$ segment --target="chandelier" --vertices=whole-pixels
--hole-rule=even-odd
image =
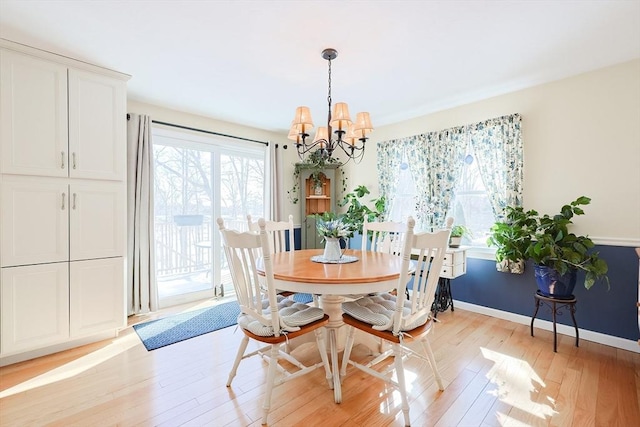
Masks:
[[[296,142],[296,146],[299,157],[303,159],[305,154],[312,150],[320,150],[320,154],[326,158],[331,158],[338,147],[348,156],[347,162],[352,159],[359,164],[364,154],[365,143],[368,135],[373,129],[368,111],[357,113],[355,123],[351,120],[347,104],[342,102],[335,103],[332,114],[331,79],[331,63],[337,56],[338,52],[334,49],[329,48],[322,51],[322,57],[328,61],[328,113],[327,126],[318,127],[314,138],[310,142],[308,138],[314,126],[309,107],[303,106],[297,107],[288,138]]]

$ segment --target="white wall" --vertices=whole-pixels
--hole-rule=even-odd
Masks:
[[[428,115],[392,125],[379,127],[373,133],[364,159],[360,165],[348,165],[347,174],[350,178],[350,188],[362,182],[377,193],[377,178],[374,173],[377,159],[373,147],[378,142],[468,124],[512,113],[521,113],[525,156],[524,208],[551,214],[558,212],[561,206],[582,195],[590,197],[593,201],[585,209],[586,214],[574,220],[576,233],[589,235],[598,243],[640,246],[640,59],[630,62]]]
[[[525,151],[524,207],[552,214],[565,204],[582,195],[592,197],[592,203],[585,208],[586,216],[576,218],[574,231],[589,235],[599,243],[640,246],[640,59],[516,92],[427,115],[395,124],[376,128],[367,144],[368,148],[362,163],[345,165],[349,190],[360,184],[366,185],[377,197],[376,142],[463,125],[517,112],[523,116],[523,135]],[[289,147],[282,152],[284,160],[284,193],[293,186],[293,168],[298,159],[293,145],[284,135],[184,113],[130,100],[128,112],[150,114],[153,119],[259,140],[270,140]],[[293,214],[296,224],[300,224],[300,204],[292,205],[285,195],[284,215]]]

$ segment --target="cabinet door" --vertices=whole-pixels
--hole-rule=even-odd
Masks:
[[[0,209],[1,215],[0,219],[2,235],[1,267],[51,262],[67,261],[69,257],[69,241],[68,237],[69,225],[68,215],[69,210],[68,187],[65,180],[50,178],[11,176],[4,176],[2,182],[2,190],[1,194],[2,202]]]
[[[0,168],[3,173],[50,176],[68,176],[67,156],[68,142],[67,117],[67,68],[63,66],[29,56],[1,49],[0,54]]]
[[[85,335],[101,332],[106,330],[124,327],[126,323],[124,295],[124,258],[110,258],[106,259],[72,262],[70,264],[70,330],[71,338],[76,338]]]
[[[3,354],[11,353],[39,348],[65,341],[69,336],[69,299],[68,262],[18,267],[2,268],[1,301],[2,314],[1,337],[1,349]]]
[[[69,69],[69,147],[70,177],[115,180],[124,180],[126,171],[126,82],[104,76],[73,69]]]
[[[303,227],[305,231],[304,235],[305,237],[303,241],[304,248],[308,249],[319,248],[324,248],[324,243],[321,237],[317,233],[315,217],[308,216],[303,221]]]
[[[94,181],[74,182],[70,186],[70,257],[72,261],[78,260],[125,256],[125,224],[126,218],[124,194],[124,182]]]

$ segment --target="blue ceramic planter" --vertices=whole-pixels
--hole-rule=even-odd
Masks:
[[[539,290],[546,296],[562,298],[571,296],[575,287],[577,275],[577,270],[571,270],[564,275],[560,275],[555,269],[546,266],[538,265],[534,265],[535,277]]]

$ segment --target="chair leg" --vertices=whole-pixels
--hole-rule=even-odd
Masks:
[[[342,366],[340,372],[340,376],[345,377],[346,375],[346,371],[348,363],[349,363],[350,355],[353,346],[355,333],[355,328],[348,326],[348,333],[347,338],[344,349],[342,361]]]
[[[395,365],[396,374],[398,381],[398,385],[399,391],[401,395],[401,406],[405,422],[405,426],[410,426],[409,408],[404,370],[403,363],[402,347],[398,344],[393,344],[394,361]]]
[[[326,347],[326,343],[324,337],[323,331],[319,328],[314,331],[316,338],[317,344],[319,351],[325,370],[326,379],[329,385],[329,389],[333,389],[333,382],[331,370],[330,370]]]
[[[270,405],[272,393],[274,386],[276,372],[278,364],[278,359],[280,351],[280,344],[273,344],[271,348],[271,353],[269,359],[269,365],[267,377],[267,381],[265,395],[263,403],[263,413],[262,424],[265,425],[267,424],[267,417],[270,409]]]
[[[443,391],[444,389],[442,379],[438,370],[433,352],[429,341],[426,335],[421,341],[423,347],[427,356],[433,372],[437,385],[438,383],[439,390]]]
[[[226,386],[230,387],[233,379],[236,375],[238,367],[243,357],[250,339],[245,335],[242,340],[239,347],[234,364],[230,373],[228,379]]]

